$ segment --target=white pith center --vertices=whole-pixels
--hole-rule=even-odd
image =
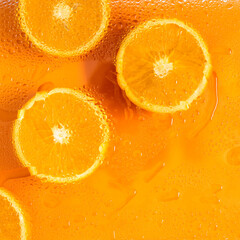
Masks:
[[[53,138],[54,142],[57,143],[64,144],[68,144],[71,136],[70,130],[65,128],[63,125],[59,125],[61,126],[55,126],[52,128]]]
[[[62,2],[60,3],[58,3],[54,8],[53,12],[53,16],[59,20],[66,21],[68,21],[73,11],[73,9],[68,5]]]
[[[160,60],[156,61],[154,64],[154,72],[157,77],[162,78],[166,77],[169,73],[169,72],[173,70],[173,63],[169,62],[169,61],[168,57],[162,57],[164,58],[160,58]]]
[[[81,3],[76,3],[71,7],[67,4],[63,2],[60,2],[55,6],[53,11],[53,15],[56,19],[60,20],[65,23],[67,23],[70,19],[73,13],[79,8],[80,4]]]

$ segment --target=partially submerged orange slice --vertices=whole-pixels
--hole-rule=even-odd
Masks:
[[[29,239],[29,230],[27,226],[26,217],[26,215],[18,202],[12,195],[12,194],[2,188],[0,188],[0,223],[1,221],[0,228],[0,239],[3,240],[25,240]]]
[[[157,20],[152,20],[139,26],[130,33],[123,42],[117,56],[117,62],[118,82],[120,86],[126,93],[130,100],[138,106],[148,111],[164,113],[172,113],[179,111],[187,110],[193,101],[201,95],[207,84],[211,69],[211,64],[210,57],[207,46],[200,35],[192,28],[180,21],[175,19],[161,19]]]
[[[31,173],[52,182],[72,182],[84,178],[93,172],[104,160],[109,140],[109,127],[106,115],[100,105],[91,97],[82,92],[69,89],[54,89],[48,93],[46,92],[39,93],[24,106],[18,113],[18,118],[15,123],[13,133],[14,144],[19,158],[24,165],[29,168]]]
[[[67,57],[81,55],[86,53],[95,47],[104,35],[109,21],[110,10],[108,0],[93,0],[89,1],[83,0],[53,0],[49,1],[37,0],[20,0],[18,9],[21,28],[27,35],[29,39],[35,46],[48,53],[53,55]]]

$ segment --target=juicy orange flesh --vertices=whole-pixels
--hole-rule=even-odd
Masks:
[[[12,207],[10,202],[5,198],[1,196],[0,197],[0,237],[1,239],[12,240],[16,239],[17,240],[21,240],[21,229],[20,224],[19,217],[17,213],[13,207]]]
[[[93,165],[99,154],[99,147],[103,140],[101,127],[101,121],[89,104],[71,95],[70,96],[59,93],[47,97],[45,101],[36,101],[31,109],[26,111],[21,126],[19,138],[19,142],[22,144],[21,147],[24,151],[24,156],[27,161],[31,162],[31,166],[36,167],[37,173],[60,177],[66,177],[73,176],[84,172]]]
[[[47,47],[61,51],[73,51],[89,42],[94,36],[99,29],[102,23],[103,12],[102,9],[102,0],[86,1],[65,0],[61,1],[57,0],[49,1],[24,0],[24,14],[27,26],[34,37],[42,44],[46,45]]]
[[[189,96],[191,96],[201,82],[203,77],[203,73],[205,62],[203,53],[196,39],[188,32],[175,24],[165,24],[167,25],[154,26],[148,29],[144,29],[133,38],[126,48],[123,59],[123,75],[130,89],[136,97],[153,104],[165,106],[173,106],[177,105],[182,101],[187,100]]]

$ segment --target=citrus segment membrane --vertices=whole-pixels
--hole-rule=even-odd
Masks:
[[[93,0],[89,1],[83,0],[53,0],[49,1],[35,0],[20,0],[18,9],[21,28],[27,35],[30,41],[36,46],[45,52],[56,56],[69,57],[85,54],[97,45],[104,35],[109,21],[109,13],[110,13],[108,0]]]
[[[46,92],[39,93],[24,106],[18,113],[18,118],[15,123],[13,135],[14,143],[19,158],[24,165],[28,167],[31,173],[52,182],[70,182],[78,180],[87,176],[93,172],[103,161],[109,140],[109,127],[106,114],[101,107],[94,99],[83,92],[69,89],[54,89],[48,93]]]
[[[138,106],[148,111],[166,113],[172,113],[183,110],[187,110],[191,104],[197,97],[201,95],[207,83],[211,68],[210,56],[207,47],[202,38],[196,31],[179,20],[173,19],[160,19],[158,20],[152,20],[139,26],[135,29],[126,37],[121,46],[117,56],[117,62],[118,82],[120,86],[126,93],[130,100]]]

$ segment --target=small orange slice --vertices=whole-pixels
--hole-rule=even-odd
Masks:
[[[161,19],[149,21],[139,26],[129,34],[123,42],[117,56],[117,62],[118,82],[120,86],[126,93],[130,100],[138,106],[148,111],[166,113],[173,113],[177,111],[187,110],[193,101],[201,95],[207,84],[211,68],[210,56],[206,45],[201,36],[192,28],[180,21],[175,19]]]
[[[38,0],[20,0],[18,9],[21,28],[27,35],[32,43],[37,47],[46,52],[53,55],[67,57],[81,55],[91,50],[102,38],[108,25],[109,19],[109,7],[108,0],[93,0],[89,1],[83,0],[52,0],[48,1]]]
[[[31,173],[52,182],[70,182],[78,180],[87,176],[93,172],[103,161],[109,140],[109,127],[106,115],[102,109],[93,98],[80,91],[62,88],[53,90],[48,93],[46,92],[39,93],[24,106],[18,113],[18,118],[15,123],[13,133],[14,144],[19,158],[24,165],[29,168]]]
[[[26,221],[25,214],[17,200],[10,193],[5,190],[1,188],[0,189],[0,239],[3,240],[27,240],[29,236],[29,232]]]

